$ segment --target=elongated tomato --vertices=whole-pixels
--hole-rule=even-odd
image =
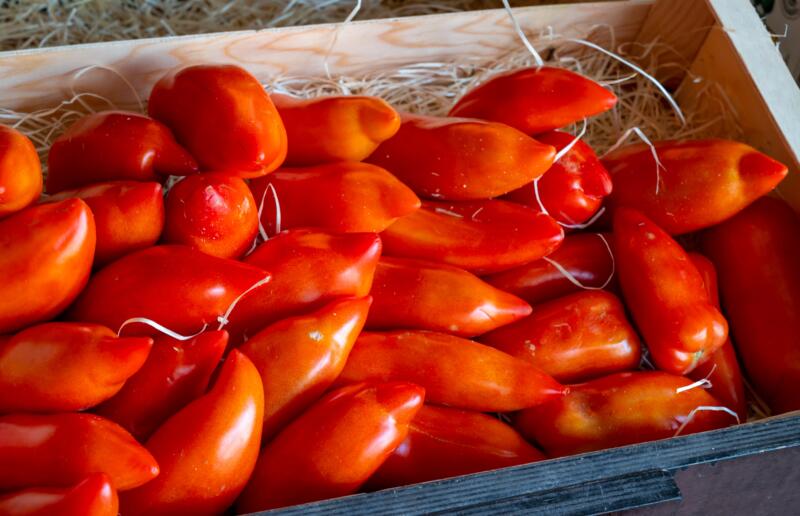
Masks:
[[[737,422],[733,415],[717,410],[721,404],[701,387],[686,389],[693,381],[684,377],[661,372],[641,372],[619,373],[570,387],[570,393],[563,397],[524,411],[517,416],[516,427],[523,435],[539,444],[550,455],[561,456],[671,437],[679,433],[683,435],[729,426]],[[701,407],[712,407],[712,410],[701,410]]]
[[[602,291],[585,291],[534,306],[532,315],[514,323],[483,335],[481,341],[520,359],[526,360],[559,381],[572,383],[615,372],[636,369],[639,365],[641,354],[641,342],[626,317],[624,308],[614,294]]]
[[[403,217],[386,229],[382,234],[385,255],[422,259],[450,264],[477,273],[493,272],[521,265],[548,255],[559,246],[563,238],[563,230],[551,217],[512,203],[495,200],[450,202],[425,201],[421,209]]]
[[[0,333],[14,332],[37,322],[50,319],[62,312],[75,298],[86,284],[92,265],[96,240],[94,219],[88,206],[80,199],[70,199],[56,203],[32,206],[0,221]]]
[[[102,473],[97,473],[88,476],[82,481],[72,487],[64,488],[33,487],[0,495],[0,514],[7,516],[47,516],[51,515],[66,516],[116,516],[118,512],[118,496],[108,477]]]
[[[286,128],[288,140],[287,166],[306,166],[339,161],[361,161],[371,154],[380,143],[394,135],[400,127],[400,116],[386,101],[376,97],[347,95],[343,96],[327,96],[304,99],[273,93],[271,97]]]
[[[519,297],[532,304],[537,304],[587,289],[597,289],[605,286],[611,290],[617,287],[617,278],[612,251],[610,235],[591,233],[578,233],[567,235],[560,246],[545,258],[528,263],[512,269],[484,276],[484,280],[495,287]]]
[[[254,180],[251,185],[255,199],[264,200],[261,215],[261,222],[270,235],[282,230],[305,226],[318,228],[335,232],[380,232],[399,218],[419,209],[420,201],[410,189],[385,170],[373,165],[357,162],[339,162],[314,167],[281,169],[266,177]]]
[[[15,129],[0,124],[0,218],[20,210],[32,203],[41,195],[43,181],[40,161],[32,142],[24,135]]]
[[[388,170],[422,197],[432,199],[463,200],[492,198],[516,189],[542,175],[552,165],[556,151],[552,146],[543,144],[523,133],[506,125],[474,119],[448,118],[403,114],[400,130],[394,136],[383,142],[367,160]]]
[[[745,144],[726,140],[657,141],[655,148],[661,166],[658,167],[650,148],[642,143],[618,149],[603,158],[603,162],[611,174],[615,187],[609,199],[610,207],[626,206],[640,210],[668,233],[675,235],[709,227],[730,218],[758,198],[772,190],[789,172],[786,166]]]
[[[478,335],[525,317],[531,313],[531,307],[521,299],[492,287],[467,271],[452,266],[430,262],[387,257],[380,260],[376,269],[372,289],[373,304],[367,321],[367,327],[371,329],[420,329],[446,332],[465,337]]]
[[[613,108],[617,100],[614,94],[588,78],[565,69],[544,66],[519,69],[496,75],[473,89],[463,96],[450,111],[450,116],[479,118],[507,124],[529,134],[536,134],[562,127]]]
[[[491,347],[447,334],[419,331],[398,331],[382,333],[364,333],[358,339],[338,380],[340,384],[367,381],[406,381],[418,384],[426,389],[426,398],[430,402],[484,412],[501,412],[518,410],[539,404],[564,393],[564,388],[549,376],[530,364]]]

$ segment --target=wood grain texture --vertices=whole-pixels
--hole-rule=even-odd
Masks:
[[[746,142],[786,164],[790,170],[789,176],[779,187],[780,194],[800,212],[800,92],[783,62],[779,53],[748,0],[707,0],[720,26],[710,31],[691,67],[691,74],[703,79],[699,82],[686,79],[679,89],[678,102],[688,109],[714,109],[713,105],[697,102],[695,94],[703,85],[703,81],[714,81],[720,86],[734,108]]]
[[[130,103],[132,95],[122,81],[110,73],[97,70],[85,74],[73,85],[75,72],[89,65],[110,67],[129,79],[140,96],[146,98],[154,82],[167,70],[180,65],[205,62],[235,63],[245,67],[261,80],[280,75],[314,76],[325,75],[324,60],[337,25],[310,26],[93,44],[4,53],[0,54],[0,107],[21,110],[52,105],[71,96],[70,89],[99,92],[117,103]],[[467,58],[489,60],[521,46],[505,10],[491,10],[356,22],[340,28],[336,45],[329,58],[329,67],[333,74],[357,74],[415,62],[450,60]],[[627,41],[635,37],[652,4],[652,0],[626,0],[612,3],[604,2],[519,8],[514,10],[520,23],[530,33],[537,33],[551,27],[558,33],[573,36],[585,36],[597,23],[615,26],[618,40]]]
[[[644,22],[636,40],[642,44],[659,43],[652,51],[658,63],[677,62],[687,66],[694,60],[710,29],[716,22],[710,7],[702,0],[672,0],[656,2]],[[668,87],[676,87],[685,75],[685,71],[678,67],[665,67],[657,70],[655,76]]]

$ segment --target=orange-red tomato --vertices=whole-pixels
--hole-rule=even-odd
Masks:
[[[368,381],[408,381],[426,388],[426,399],[430,402],[484,412],[502,412],[518,410],[536,405],[563,394],[565,389],[549,376],[530,364],[489,346],[446,334],[421,331],[397,331],[381,333],[363,333],[358,339],[337,382],[341,384]]]
[[[706,232],[703,236],[703,250],[717,267],[723,305],[729,317],[734,341],[744,368],[757,393],[765,400],[775,414],[800,409],[800,293],[800,223],[797,213],[782,200],[771,198],[762,198],[733,218]]]
[[[415,416],[409,425],[408,435],[368,481],[368,488],[380,489],[417,483],[529,463],[545,459],[541,452],[529,444],[511,427],[494,417],[477,412],[425,405]]]
[[[164,226],[164,208],[163,189],[160,183],[154,182],[122,181],[95,184],[72,190],[65,190],[46,199],[48,201],[59,201],[75,197],[84,200],[93,213],[96,230],[96,246],[94,262],[95,267],[104,265],[134,251],[148,247],[156,243],[160,237]]]
[[[80,199],[71,199],[56,203],[32,206],[0,221],[0,333],[15,332],[34,323],[47,320],[56,316],[70,304],[85,286],[91,270],[96,240],[94,219],[88,206]]]
[[[247,482],[258,458],[263,416],[263,389],[258,372],[247,357],[234,349],[228,357],[214,385],[208,393],[189,404],[166,421],[147,441],[146,447],[157,459],[161,468],[159,476],[138,488],[121,494],[120,501],[122,514],[172,515],[176,514],[213,515],[219,514],[232,504]]]
[[[519,69],[496,75],[473,89],[463,96],[450,111],[449,116],[478,118],[507,124],[529,134],[535,134],[567,126],[574,122],[606,111],[614,107],[618,99],[613,93],[588,78],[565,69],[545,66]]]
[[[161,245],[142,250],[126,256],[104,268],[94,275],[85,290],[73,305],[68,315],[71,320],[99,323],[118,330],[124,322],[134,318],[146,318],[180,334],[191,334],[211,325],[217,325],[236,299],[259,282],[270,278],[268,273],[254,266],[231,260],[211,256],[185,246],[173,245]],[[156,330],[137,322],[123,328],[126,334],[155,334]]]
[[[551,456],[561,456],[671,437],[679,433],[683,435],[729,426],[737,422],[734,417],[724,412],[708,410],[694,410],[700,407],[719,407],[720,403],[701,387],[679,390],[691,384],[693,380],[662,372],[639,372],[619,373],[570,387],[569,395],[518,413],[516,427],[523,435],[539,444]]]
[[[659,369],[676,374],[685,374],[723,345],[727,338],[728,326],[720,311],[710,302],[702,277],[681,246],[640,212],[629,208],[619,208],[614,215],[614,246],[620,281],[626,302],[649,350],[654,363]]]
[[[412,384],[395,382],[380,384],[361,384],[340,388],[319,401],[283,430],[261,453],[255,471],[237,504],[238,511],[244,513],[296,504],[351,494],[357,490],[406,437],[409,423],[422,405],[424,398],[424,389]]]
[[[285,126],[288,138],[287,166],[306,166],[339,161],[361,161],[370,155],[380,143],[394,135],[400,127],[400,116],[386,101],[376,97],[362,96],[329,96],[304,99],[273,93],[271,97]]]
[[[23,209],[38,199],[42,191],[43,182],[40,162],[32,142],[20,132],[12,128],[0,125],[0,218]]]
[[[159,467],[152,455],[129,434],[116,424],[99,416],[82,413],[63,413],[47,415],[12,415],[0,416],[0,490],[5,490],[32,487],[66,487],[74,485],[92,473],[105,473],[118,491],[127,490],[149,482],[159,474]]]
[[[238,346],[245,337],[251,336],[266,326],[278,320],[315,310],[339,297],[364,297],[370,292],[376,265],[381,254],[381,242],[379,237],[372,233],[354,233],[337,235],[311,229],[297,229],[286,231],[260,245],[255,251],[246,258],[246,262],[271,272],[272,280],[262,289],[242,298],[229,317],[230,323],[226,328],[231,333],[231,343]]]
[[[641,343],[636,333],[627,320],[624,307],[614,294],[602,291],[586,291],[550,301],[533,307],[533,313],[526,318],[483,335],[481,341],[520,359],[526,360],[559,381],[571,383],[611,373],[638,368],[641,357]]]
[[[595,154],[591,147],[579,139],[565,154],[560,157],[538,181],[538,185],[530,183],[504,196],[505,199],[524,204],[540,211],[543,207],[550,215],[563,224],[572,225],[585,223],[599,210],[604,198],[612,192],[612,183],[609,174]],[[543,143],[552,145],[560,152],[574,141],[575,137],[565,132],[554,131],[536,135],[536,139]],[[539,200],[535,197],[538,188]]]
[[[656,141],[655,150],[662,166],[658,168],[649,146],[638,144],[621,148],[604,157],[603,162],[611,174],[615,187],[609,201],[611,207],[626,206],[638,209],[670,234],[681,234],[712,226],[726,220],[775,187],[787,175],[788,167],[744,144],[723,140]]]
[[[182,341],[163,335],[155,336],[152,350],[142,368],[126,381],[121,390],[111,398],[95,408],[94,412],[119,424],[140,441],[146,440],[164,421],[205,392],[212,374],[216,369],[227,345],[228,335],[225,330],[205,332],[188,340]]]
[[[429,260],[450,264],[477,273],[485,273],[506,269],[536,260],[553,252],[562,242],[564,235],[562,228],[551,217],[517,204],[496,200],[448,202],[425,201],[421,209],[402,217],[381,233],[385,255]]]
[[[597,289],[606,285],[610,290],[616,287],[616,276],[610,236],[591,233],[578,233],[567,235],[560,246],[544,259],[537,260],[512,269],[482,277],[486,282],[502,290],[517,296],[534,305],[584,290],[577,282],[585,287]]]
[[[250,248],[258,230],[258,208],[250,190],[247,185],[241,178],[222,173],[205,173],[187,177],[172,187],[167,196],[166,205],[166,222],[164,234],[164,242],[188,245],[210,255],[225,258],[239,258]]]
[[[121,389],[125,381],[140,369],[147,358],[153,342],[149,337],[130,337],[120,338],[108,328],[92,324],[54,322],[32,326],[12,336],[0,337],[0,413],[23,412],[52,412],[81,410],[95,405],[111,397]]]
[[[341,373],[351,349],[363,327],[371,301],[370,297],[358,298],[348,298],[332,302],[321,309],[309,314],[288,318],[272,324],[250,338],[240,349],[246,355],[251,359],[261,375],[265,400],[263,437],[266,441],[320,397]]]
[[[373,303],[368,316],[367,327],[371,329],[394,329],[398,328],[421,329],[445,332],[464,337],[476,336],[531,314],[531,307],[521,299],[493,287],[465,270],[447,265],[431,262],[385,257],[378,262],[371,292]]]
[[[197,165],[193,157],[177,143],[167,127],[149,117],[132,112],[111,111],[90,114],[78,120],[53,142],[48,157],[47,192],[52,194],[68,189],[73,189],[95,183],[119,180],[158,181],[169,175],[186,175],[197,171]]]
[[[746,421],[748,410],[741,370],[730,337],[719,349],[709,356],[707,360],[696,367],[689,375],[693,380],[707,379],[710,383],[709,392],[722,403],[736,412],[739,416],[741,421]],[[716,271],[709,259],[698,253],[689,253],[690,258],[697,268],[702,277],[710,299],[714,306],[720,307]]]
[[[116,516],[118,512],[118,496],[108,477],[101,472],[87,476],[85,480],[69,488],[58,488],[34,487],[0,495],[0,514],[8,516]]]
[[[552,165],[556,151],[552,146],[546,145],[507,125],[474,119],[448,118],[403,114],[401,127],[395,135],[382,143],[367,160],[388,170],[422,197],[433,199],[462,200],[493,198],[520,187],[544,174]]]
[[[365,163],[355,162],[339,162],[305,168],[283,168],[268,176],[254,180],[251,185],[255,198],[263,201],[261,220],[268,233],[273,234],[279,230],[301,227],[313,227],[335,232],[380,232],[398,219],[418,209],[421,203],[414,192],[382,168]]]
[[[287,150],[287,138],[285,129],[276,108],[258,80],[242,68],[232,65],[194,65],[170,71],[156,83],[149,98],[148,114],[171,128],[176,137],[195,157],[203,169],[222,171],[243,177],[257,177],[273,171],[284,161]]]

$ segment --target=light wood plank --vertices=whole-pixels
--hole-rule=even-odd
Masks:
[[[179,65],[204,62],[223,62],[241,64],[261,79],[282,74],[310,76],[324,75],[324,58],[334,33],[335,25],[312,26],[81,45],[0,54],[0,108],[27,109],[51,105],[70,96],[70,86],[75,72],[88,65],[99,65],[113,68],[130,80],[139,95],[146,98],[152,85],[166,70]],[[329,59],[330,69],[335,73],[352,74],[415,62],[472,58],[489,60],[519,46],[519,42],[504,9],[355,22],[340,29],[336,46]],[[574,36],[583,36],[599,23],[614,26],[618,40],[629,41],[636,35],[653,2],[649,0],[627,0],[616,2],[603,2],[518,8],[514,11],[526,31],[539,32],[550,26],[559,33]],[[120,81],[107,72],[91,72],[79,80],[79,89],[100,92],[117,102],[130,103],[131,95]]]
[[[668,63],[677,62],[688,67],[693,61],[715,21],[712,11],[703,0],[664,0],[656,3],[651,10],[635,40],[641,44],[657,43],[652,52],[658,63]],[[686,72],[678,67],[667,67],[656,70],[655,76],[669,88],[677,87]]]

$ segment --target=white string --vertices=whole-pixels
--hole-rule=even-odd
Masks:
[[[612,262],[612,268],[608,278],[606,280],[601,286],[597,287],[584,285],[559,263],[548,257],[541,258],[554,267],[572,283],[580,288],[587,290],[601,290],[607,287],[610,283],[615,273],[615,259],[613,253],[609,244],[605,237],[602,234],[598,233],[596,234],[603,242],[607,249]]]
[[[687,121],[679,105],[666,89],[656,78],[649,74],[640,67],[616,54],[594,43],[582,39],[572,38],[560,38],[568,41],[587,46],[596,50],[628,66],[650,81],[664,96],[672,107],[683,125],[686,125]],[[548,37],[554,37],[552,34]]]
[[[75,95],[74,85],[79,78],[90,70],[97,69],[108,71],[120,78],[123,82],[132,92],[138,104],[140,112],[145,112],[144,104],[137,91],[129,80],[123,75],[115,69],[101,65],[94,64],[85,67],[79,70],[72,76],[70,88],[72,94]]]
[[[693,383],[680,388],[676,389],[676,393],[679,393],[687,391],[697,387],[702,386],[705,388],[712,388],[713,386],[709,379],[716,369],[718,364],[713,364],[712,368],[707,375],[703,378]]]
[[[736,419],[737,425],[741,422],[739,417],[737,413],[730,409],[726,407],[720,406],[698,406],[691,411],[687,417],[687,419],[682,423],[673,436],[674,437],[678,436],[683,430],[691,421],[697,412],[706,411],[711,411],[724,412],[730,415]]]
[[[339,33],[343,26],[352,21],[360,10],[362,6],[362,0],[356,0],[356,3],[353,9],[342,23],[336,25],[332,39],[323,61],[323,66],[328,79],[332,79],[329,67],[329,58],[338,39]]]
[[[677,394],[700,387],[709,388],[713,387],[712,383],[708,380],[704,378],[682,387],[676,388],[676,394]]]
[[[660,173],[661,169],[666,170],[659,158],[655,146],[639,127],[635,126],[625,131],[621,136],[601,157],[601,158],[606,156],[621,146],[631,133],[635,133],[650,149],[652,155],[656,166],[656,187],[655,192],[657,196],[659,194],[661,178]]]
[[[433,210],[437,213],[447,215],[455,218],[459,218],[459,219],[463,218],[463,215],[453,211],[438,207],[437,207]]]
[[[271,278],[269,274],[251,286],[234,299],[224,314],[217,317],[217,321],[220,323],[217,330],[222,330],[229,322],[228,318],[239,301],[246,295],[255,289],[269,282]]]
[[[276,212],[275,217],[275,233],[277,236],[281,231],[281,224],[282,218],[280,202],[275,188],[271,182],[267,185],[267,189],[271,189],[272,191],[273,198]],[[266,194],[266,188],[265,191]]]
[[[568,223],[564,223],[557,221],[561,226],[566,228],[573,229],[585,229],[589,227],[593,224],[604,214],[606,210],[605,206],[601,206],[599,210],[587,221],[579,224],[577,223],[572,224]]]
[[[269,188],[265,188],[262,195],[257,213],[258,217],[258,225],[259,233],[264,241],[270,240],[265,228],[264,227],[261,219],[266,195]],[[255,239],[254,240],[254,246],[255,244]]]
[[[581,138],[585,135],[587,130],[588,124],[587,118],[583,118],[583,125],[581,131],[574,138],[569,144],[556,153],[554,160],[554,164],[560,160],[564,155],[568,153]]]
[[[514,29],[522,41],[524,45],[532,55],[536,64],[537,69],[544,66],[544,61],[528,39],[521,27],[509,4],[508,0],[502,0],[503,5],[511,20],[514,27]]]
[[[206,330],[208,325],[204,324],[202,329],[195,334],[186,336],[178,333],[150,319],[143,317],[135,317],[127,320],[122,323],[117,332],[118,337],[120,335],[124,327],[134,323],[140,323],[148,325],[164,334],[169,336],[177,340],[185,341],[193,338],[201,334]]]

